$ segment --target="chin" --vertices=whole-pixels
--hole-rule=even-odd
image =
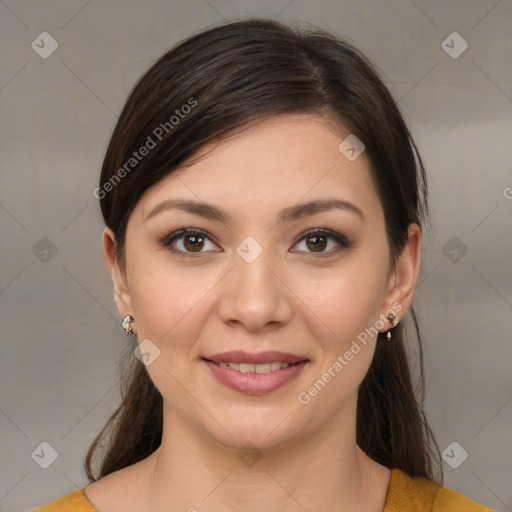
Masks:
[[[214,421],[208,414],[204,419],[204,427],[214,439],[221,444],[238,450],[243,448],[249,443],[261,450],[272,448],[292,440],[301,429],[301,422],[297,415],[301,410],[293,411],[293,407],[298,407],[294,404],[292,393],[290,393],[290,398],[287,402],[288,406],[283,403],[271,406],[262,402],[258,404],[244,403],[232,404],[223,413],[216,416]]]

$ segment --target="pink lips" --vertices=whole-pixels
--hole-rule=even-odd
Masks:
[[[283,386],[297,377],[308,361],[307,359],[292,354],[274,351],[269,351],[252,354],[244,351],[232,351],[205,357],[203,360],[218,380],[228,386],[235,390],[246,394],[255,395],[262,395],[275,390]],[[222,362],[230,362],[254,364],[261,364],[271,362],[276,362],[289,363],[290,366],[269,373],[259,374],[254,372],[244,373],[240,372],[229,367],[224,367],[217,364]]]

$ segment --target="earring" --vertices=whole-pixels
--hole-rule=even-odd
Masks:
[[[389,312],[386,318],[387,318],[388,321],[393,324],[393,328],[394,327],[398,324],[398,320],[396,320],[396,317],[394,312]],[[391,340],[391,332],[389,329],[386,334],[386,336],[387,340]]]
[[[133,335],[133,333],[134,333],[132,328],[131,323],[134,319],[131,315],[126,315],[123,320],[122,322],[122,326],[125,332],[125,335],[128,336]]]

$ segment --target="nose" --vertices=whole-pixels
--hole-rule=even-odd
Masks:
[[[236,253],[233,254],[234,267],[225,283],[219,313],[224,322],[233,325],[241,325],[248,331],[253,333],[276,328],[289,322],[292,314],[293,293],[286,284],[282,276],[284,272],[279,272],[279,265],[271,256],[270,251],[264,251],[256,260],[249,263]]]

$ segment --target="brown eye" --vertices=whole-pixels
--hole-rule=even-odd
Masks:
[[[216,245],[212,242],[208,234],[196,229],[187,229],[185,228],[171,233],[159,242],[162,246],[168,249],[172,252],[180,256],[199,256],[204,253],[213,251],[218,252],[222,252],[216,249]]]
[[[183,237],[184,242],[183,243],[184,246],[187,251],[195,252],[199,251],[203,248],[204,244],[204,239],[202,236],[192,235],[187,235]]]
[[[325,228],[311,229],[305,233],[303,233],[294,246],[303,244],[306,247],[298,252],[312,253],[316,253],[320,256],[329,256],[345,248],[351,247],[350,241],[343,235]]]
[[[327,240],[326,237],[320,236],[322,237],[316,236],[311,236],[307,238],[306,243],[308,247],[309,248],[314,252],[322,252],[325,248],[327,244]]]

